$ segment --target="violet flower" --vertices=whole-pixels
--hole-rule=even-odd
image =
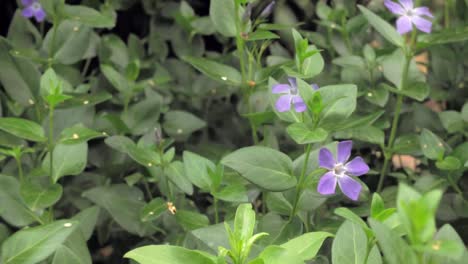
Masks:
[[[297,86],[296,78],[288,77],[289,84],[277,84],[273,85],[272,89],[272,93],[277,94],[282,94],[277,100],[275,105],[276,109],[280,112],[285,112],[290,110],[293,103],[294,105],[295,111],[299,113],[305,111],[307,107],[300,95]]]
[[[391,0],[385,0],[384,4],[391,12],[395,14],[400,16],[396,22],[397,31],[402,35],[407,33],[413,30],[413,25],[418,29],[426,33],[431,33],[432,22],[426,19],[425,17],[434,18],[430,11],[428,7],[420,7],[414,8],[413,0],[398,0],[399,3],[394,2]]]
[[[34,17],[37,22],[41,22],[45,19],[46,15],[45,11],[44,10],[38,0],[23,0],[21,1],[25,8],[22,11],[22,16],[29,18]]]
[[[337,157],[336,161],[330,150],[326,148],[320,149],[319,156],[319,166],[329,170],[329,171],[322,176],[318,184],[317,190],[320,194],[325,195],[335,194],[337,182],[344,195],[355,201],[358,200],[359,195],[362,188],[361,184],[349,176],[360,176],[366,174],[369,170],[368,166],[361,157],[356,157],[348,162],[351,154],[352,146],[352,141],[343,141],[338,143],[337,150]]]
[[[276,3],[274,2],[276,1],[273,1],[269,3],[263,10],[259,16],[261,18],[265,18],[269,16],[272,12]]]

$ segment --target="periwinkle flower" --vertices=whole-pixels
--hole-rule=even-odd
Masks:
[[[289,84],[277,84],[273,85],[272,90],[273,94],[282,94],[276,102],[275,107],[279,112],[285,112],[290,110],[292,105],[294,104],[294,108],[296,112],[300,113],[305,111],[307,107],[300,95],[297,86],[296,78],[288,77]]]
[[[419,7],[415,8],[414,5],[413,0],[398,0],[399,3],[394,2],[391,0],[385,0],[384,4],[391,12],[395,14],[400,16],[397,20],[396,24],[397,30],[401,35],[405,34],[413,30],[413,25],[418,29],[426,33],[431,33],[432,22],[426,19],[425,17],[433,18],[433,16],[430,11],[428,7]]]
[[[328,170],[330,170],[322,176],[318,184],[317,190],[320,194],[325,195],[335,194],[337,182],[344,195],[355,201],[358,200],[359,195],[362,188],[361,184],[349,176],[360,176],[366,174],[369,170],[368,166],[361,157],[356,157],[348,162],[351,154],[352,146],[352,141],[343,141],[338,143],[336,161],[330,150],[326,148],[320,149],[319,156],[319,166]]]
[[[25,8],[22,11],[22,15],[27,18],[29,18],[34,17],[37,22],[41,22],[45,19],[46,15],[46,14],[44,10],[38,0],[21,0],[22,3]]]

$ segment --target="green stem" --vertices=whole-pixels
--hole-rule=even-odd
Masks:
[[[49,154],[50,160],[49,158],[50,172],[50,180],[53,185],[55,183],[53,177],[53,161],[54,141],[54,133],[53,128],[54,130],[54,123],[53,125],[54,119],[54,109],[51,105],[50,107],[49,114],[49,129],[48,148]]]
[[[215,219],[215,224],[218,224],[219,222],[219,218],[218,203],[218,199],[214,197],[213,196],[214,202],[212,203],[214,203]]]
[[[151,201],[153,198],[153,196],[151,191],[147,180],[145,180],[147,179],[143,177],[143,181],[144,187],[146,191],[148,196],[150,199]]]
[[[451,172],[448,176],[447,174],[447,179],[450,185],[461,197],[465,203],[467,202],[464,196],[464,193],[463,192],[457,184],[456,181],[455,183],[451,177]]]
[[[298,182],[296,186],[296,193],[293,205],[293,208],[290,215],[289,220],[290,221],[292,221],[293,217],[296,216],[298,203],[303,190],[302,191],[304,181],[305,179],[305,174],[307,169],[308,161],[310,156],[311,148],[311,143],[306,146],[305,154],[305,158],[303,162],[303,166],[301,172]]]
[[[393,152],[392,150],[398,126],[398,123],[400,115],[404,97],[402,94],[398,94],[397,97],[395,109],[389,140],[385,149],[384,150],[384,163],[381,171],[377,189],[377,192],[380,192],[382,190],[384,181],[388,170],[390,160],[392,156]],[[405,55],[405,62],[403,70],[403,75],[401,81],[400,89],[405,89],[407,81],[410,63],[412,55]]]

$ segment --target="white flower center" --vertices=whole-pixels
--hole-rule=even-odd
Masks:
[[[295,87],[291,86],[290,93],[292,95],[297,95],[298,94],[298,90],[297,87]]]
[[[406,16],[410,17],[414,16],[414,14],[413,10],[409,9],[411,10],[406,10]]]
[[[346,170],[345,166],[341,163],[337,163],[337,165],[336,163],[333,169],[333,174],[334,172],[335,176],[339,177],[343,177],[345,175],[346,171]]]
[[[31,5],[34,10],[36,10],[36,11],[41,9],[42,8],[40,3],[39,2],[35,2]]]

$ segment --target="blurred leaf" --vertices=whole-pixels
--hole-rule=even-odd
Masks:
[[[354,223],[349,221],[345,221],[340,227],[337,232],[334,240],[332,246],[332,263],[336,264],[345,263],[360,264],[364,264],[367,257],[367,248],[362,245],[367,245],[367,237],[365,233],[360,226]]]
[[[363,6],[359,5],[358,6],[358,7],[368,21],[374,28],[376,30],[386,39],[390,42],[397,46],[402,47],[403,47],[404,44],[404,40],[402,36],[397,32],[393,26],[392,26],[387,22]]]
[[[181,247],[165,245],[154,245],[148,246],[140,247],[129,252],[124,255],[125,258],[129,258],[141,264],[178,264],[182,263],[201,264],[216,264],[215,257],[209,257],[207,253],[203,253],[187,249]]]
[[[62,245],[62,244],[76,228],[77,222],[66,220],[61,220],[46,225],[20,230],[5,241],[2,246],[2,257],[3,263],[8,264],[18,263],[27,264],[34,264],[46,259],[49,256],[58,248]]]
[[[321,128],[319,128],[312,130],[308,128],[306,124],[302,123],[295,123],[293,124],[292,124],[287,127],[287,131],[288,133],[295,142],[299,144],[306,144],[313,143],[322,142],[326,140],[328,136],[328,132]]]
[[[61,185],[57,184],[53,184],[49,186],[45,187],[35,183],[31,182],[25,182],[21,184],[20,193],[23,199],[32,211],[35,211],[46,208],[53,205],[61,198],[63,190]]]
[[[210,17],[217,31],[223,35],[227,37],[232,37],[236,36],[237,32],[236,26],[237,22],[236,16],[240,15],[235,13],[235,2],[230,0],[214,0],[210,2],[210,6],[209,11]]]
[[[238,70],[230,66],[223,64],[207,59],[188,56],[185,56],[181,59],[188,63],[207,76],[216,81],[230,85],[234,85],[237,86],[241,85],[241,75]]]
[[[2,201],[2,205],[0,208],[0,214],[4,220],[8,223],[13,226],[20,227],[28,225],[35,221],[35,216],[33,212],[31,212],[23,201],[20,195],[20,184],[16,178],[10,176],[0,175],[0,201]]]
[[[175,161],[170,164],[165,172],[169,180],[170,181],[184,192],[189,195],[193,195],[193,187],[186,174],[184,164],[179,161]]]
[[[209,225],[209,220],[207,216],[206,215],[195,212],[184,210],[178,210],[175,215],[175,217],[177,221],[186,231],[193,230],[200,228],[205,227]]]
[[[55,184],[61,177],[69,175],[77,175],[81,173],[85,168],[87,164],[88,148],[87,143],[81,143],[79,144],[68,145],[60,144],[56,145],[53,151],[53,168],[51,178]],[[42,166],[45,171],[50,171],[50,154],[49,152],[43,160]]]
[[[70,19],[81,23],[91,27],[98,28],[111,28],[115,27],[116,19],[114,15],[108,10],[104,14],[86,6],[80,5],[64,5],[63,10],[63,14],[66,19]]]
[[[210,190],[210,186],[212,185],[212,181],[208,174],[208,169],[214,170],[215,166],[213,162],[197,154],[187,151],[183,151],[183,157],[185,172],[188,179],[196,186],[203,190]]]
[[[177,140],[181,140],[188,138],[192,133],[205,127],[207,123],[196,116],[188,112],[182,111],[170,111],[165,114],[164,119],[163,127],[164,131],[172,137]]]
[[[104,134],[90,129],[81,124],[76,124],[75,126],[69,127],[62,131],[61,135],[60,136],[59,143],[66,144],[76,144],[83,143],[96,138],[104,137]]]
[[[434,134],[430,131],[426,129],[423,129],[420,136],[420,143],[421,149],[424,155],[425,156],[430,159],[435,160],[441,159],[444,155],[445,149],[441,140]]]
[[[29,120],[19,118],[9,117],[0,118],[0,129],[15,136],[29,140],[39,142],[43,142],[47,140],[45,136],[44,131],[41,126],[34,122]]]
[[[141,209],[140,214],[140,218],[142,222],[145,222],[152,221],[160,217],[167,209],[167,205],[165,201],[161,198],[155,198],[148,203]]]
[[[311,233],[306,233],[291,240],[281,245],[281,247],[289,251],[294,253],[295,256],[298,256],[304,261],[310,260],[314,258],[318,252],[326,238],[334,236],[327,232],[309,232]]]
[[[292,161],[288,156],[278,151],[264,147],[254,146],[239,149],[224,157],[221,162],[225,165],[235,170],[248,180],[260,187],[267,190],[274,191],[282,191],[292,188],[296,183],[296,179],[291,175],[292,169]]]

